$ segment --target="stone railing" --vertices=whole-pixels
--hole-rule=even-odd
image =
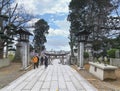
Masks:
[[[6,58],[4,59],[0,59],[0,68],[3,67],[10,65],[10,60]]]
[[[111,65],[115,66],[120,67],[120,58],[110,58],[110,65]]]

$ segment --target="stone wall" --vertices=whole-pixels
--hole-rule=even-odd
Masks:
[[[110,65],[111,65],[115,66],[120,67],[120,58],[110,58]]]
[[[7,59],[0,59],[0,68],[10,65],[10,60],[6,58]]]

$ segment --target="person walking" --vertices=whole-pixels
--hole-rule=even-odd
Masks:
[[[45,68],[49,67],[48,66],[48,59],[46,55],[44,56],[44,60]]]
[[[41,56],[40,61],[40,65],[43,65],[44,60],[43,57],[44,56]]]
[[[39,64],[39,57],[38,56],[34,56],[32,59],[33,65],[34,65],[34,69],[37,68],[38,68]]]

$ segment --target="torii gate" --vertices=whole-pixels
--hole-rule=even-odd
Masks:
[[[64,58],[68,53],[69,55],[69,52],[61,53],[55,53],[45,52],[45,53],[48,57],[49,61],[48,59],[50,65],[51,59],[52,61],[51,56],[53,56],[57,57],[58,56],[62,58],[61,60],[60,60],[63,65],[64,63]]]

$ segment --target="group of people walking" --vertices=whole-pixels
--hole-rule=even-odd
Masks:
[[[38,68],[39,64],[42,65],[44,64],[46,69],[48,65],[48,59],[46,55],[42,55],[40,58],[38,55],[34,55],[36,56],[33,56],[32,60],[34,68],[34,69],[37,68]]]

